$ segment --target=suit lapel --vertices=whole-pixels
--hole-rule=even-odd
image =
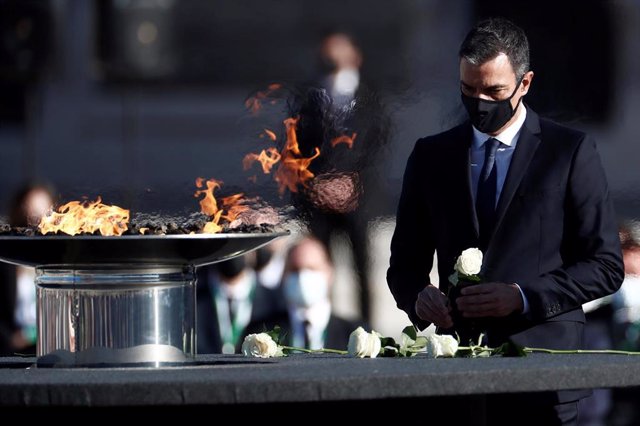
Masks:
[[[463,196],[462,198],[464,213],[468,219],[472,221],[476,239],[479,235],[479,225],[475,209],[471,175],[470,158],[470,146],[473,136],[471,125],[467,124],[461,128],[459,137],[460,141],[457,145],[457,149],[454,154],[456,157],[453,163],[457,165],[457,170],[455,170],[455,177],[462,180],[457,187],[463,188]]]
[[[540,142],[540,128],[538,116],[529,108],[527,111],[527,117],[521,131],[506,178],[498,203],[496,213],[496,224],[494,228],[494,235],[499,228],[509,206],[527,170]]]

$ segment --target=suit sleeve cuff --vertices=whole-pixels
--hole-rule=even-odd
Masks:
[[[529,304],[527,299],[525,295],[520,286],[516,283],[514,283],[518,289],[522,298],[523,303],[523,307],[522,314],[526,314],[529,313]]]

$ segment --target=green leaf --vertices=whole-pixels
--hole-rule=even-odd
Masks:
[[[491,348],[477,347],[473,352],[472,358],[473,357],[475,358],[480,357],[489,357],[493,354]]]
[[[396,343],[394,339],[390,337],[380,337],[382,347],[386,347],[388,346],[398,348],[400,347],[400,345]]]
[[[523,347],[512,342],[509,341],[492,350],[492,355],[501,355],[504,357],[523,357],[527,356],[526,352],[525,352]]]
[[[455,354],[454,357],[459,358],[465,358],[472,357],[472,350],[470,349],[458,349]]]
[[[281,337],[283,340],[284,336],[280,336],[281,331],[281,327],[277,325],[271,330],[267,331],[264,332],[267,334],[273,339],[276,344],[280,345],[280,341]]]
[[[417,332],[415,326],[411,325],[406,327],[402,330],[402,334],[404,334],[408,336],[411,339],[415,341],[417,338]]]
[[[288,348],[282,348],[283,357],[291,354],[295,352],[296,351]]]
[[[477,283],[482,281],[481,277],[477,275],[464,275],[460,274],[458,278],[459,278],[460,281],[465,281]]]
[[[381,349],[381,351],[379,355],[382,357],[395,357],[399,356],[399,351],[397,348],[393,347],[386,346]]]
[[[422,348],[426,347],[428,342],[427,337],[423,336],[418,336],[415,340],[414,346],[413,344],[412,347],[417,348]]]
[[[459,272],[455,271],[448,277],[449,282],[454,286],[456,286],[457,285],[459,280],[458,273]]]

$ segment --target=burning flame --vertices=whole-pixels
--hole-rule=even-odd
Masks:
[[[222,208],[219,207],[213,192],[221,187],[222,182],[214,179],[208,179],[206,182],[206,189],[200,189],[195,192],[194,197],[204,196],[199,202],[201,208],[201,212],[212,217],[211,221],[206,224],[203,229],[202,233],[218,233],[223,229],[220,223],[221,219],[231,222],[235,220],[240,213],[249,209],[244,203],[243,194],[239,193],[228,197],[222,198]],[[205,184],[205,178],[197,177],[196,182],[197,188],[203,188]]]
[[[243,166],[245,170],[248,170],[255,161],[259,161],[261,163],[262,169],[265,174],[269,174],[274,165],[282,158],[280,154],[275,147],[271,147],[266,150],[262,150],[260,154],[250,153],[245,156],[243,160]]]
[[[74,235],[82,233],[93,233],[98,230],[102,236],[108,236],[121,235],[128,229],[129,215],[129,210],[113,205],[111,206],[103,204],[100,196],[93,202],[88,202],[72,201],[58,208],[58,212],[53,212],[49,215],[43,217],[39,223],[38,228],[42,234],[46,234],[50,232],[54,233],[59,231],[69,235]]]
[[[245,170],[249,170],[255,161],[260,163],[264,174],[269,174],[275,166],[274,179],[279,185],[279,192],[282,196],[287,188],[292,192],[297,192],[299,184],[306,187],[309,180],[316,176],[308,169],[313,160],[320,155],[320,150],[316,147],[313,155],[307,158],[303,157],[299,148],[296,130],[299,118],[287,118],[284,122],[286,133],[286,140],[284,148],[279,152],[274,146],[261,151],[260,154],[250,153],[243,158],[243,166]],[[351,136],[345,135],[338,136],[331,141],[331,146],[334,147],[342,143],[347,144],[348,148],[352,149],[357,133],[353,132]],[[275,133],[269,129],[265,129],[265,134],[273,141],[277,140]],[[257,177],[253,176],[249,179],[255,183]]]
[[[264,129],[265,133],[272,141],[276,141],[277,139],[276,134],[272,131],[268,129]]]
[[[357,135],[358,134],[354,132],[351,136],[346,135],[342,135],[335,138],[331,141],[331,146],[334,147],[341,143],[345,143],[350,150],[353,146],[353,144]]]
[[[279,191],[280,195],[284,194],[285,189],[289,189],[292,192],[297,192],[299,185],[306,186],[308,181],[315,176],[308,168],[313,160],[320,155],[320,151],[316,146],[314,155],[307,158],[303,157],[299,148],[296,130],[299,118],[287,118],[284,122],[286,133],[286,141],[284,147],[280,153],[274,146],[266,149],[262,150],[260,154],[250,153],[245,156],[243,160],[243,166],[246,171],[257,161],[261,163],[262,169],[265,174],[269,174],[273,168],[277,165],[274,174],[274,179],[279,185]],[[276,138],[275,133],[267,129],[264,130],[270,138],[275,142]]]
[[[257,114],[261,111],[263,103],[271,98],[270,103],[275,105],[276,101],[272,96],[275,92],[282,88],[282,85],[278,83],[274,83],[269,85],[265,91],[259,91],[256,95],[249,98],[245,101],[245,106],[253,115]]]

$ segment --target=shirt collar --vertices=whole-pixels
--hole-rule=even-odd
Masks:
[[[224,297],[228,299],[239,300],[244,300],[249,299],[252,291],[256,283],[255,272],[251,270],[245,270],[242,277],[236,283],[232,284],[225,283],[217,273],[213,281],[212,281],[217,287],[219,293]]]
[[[481,132],[472,126],[473,132],[473,146],[478,149],[482,147],[487,140],[492,137],[496,138],[503,144],[509,146],[513,146],[516,142],[526,118],[527,112],[525,105],[521,102],[520,107],[522,109],[516,121],[510,125],[499,134],[495,136],[491,136]]]
[[[315,304],[314,306],[305,309],[297,308],[290,309],[290,318],[297,323],[302,323],[308,320],[312,328],[320,328],[324,330],[328,324],[331,314],[331,305],[329,301],[327,301]]]

